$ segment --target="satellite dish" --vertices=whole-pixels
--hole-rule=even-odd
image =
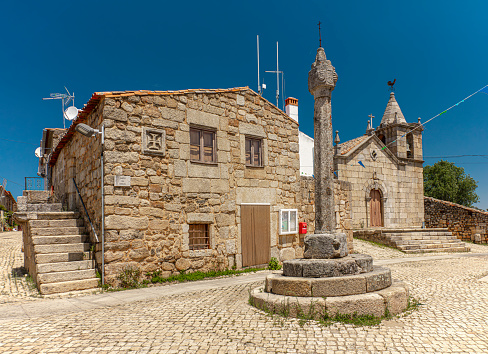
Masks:
[[[75,119],[77,117],[78,113],[78,109],[74,106],[70,106],[65,110],[64,115],[66,119],[71,121]]]
[[[38,147],[35,151],[35,156],[39,158],[43,157],[42,156],[41,151],[41,147]]]

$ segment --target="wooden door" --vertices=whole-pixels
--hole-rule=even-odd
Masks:
[[[268,263],[270,258],[270,205],[241,205],[241,234],[242,256],[242,263],[243,267],[260,265]]]
[[[371,227],[381,227],[382,225],[381,201],[381,195],[379,190],[371,190],[370,195],[371,199],[370,204],[370,215]]]

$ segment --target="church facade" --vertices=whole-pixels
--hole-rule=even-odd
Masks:
[[[421,228],[424,221],[423,188],[422,129],[420,122],[408,124],[392,91],[380,125],[376,129],[372,128],[370,122],[365,134],[354,139],[341,143],[337,131],[335,138],[334,169],[337,179],[351,183],[351,216],[353,229],[380,228]],[[310,163],[306,163],[312,155],[312,149],[301,145],[301,175],[310,174]],[[306,136],[299,141],[310,145]]]

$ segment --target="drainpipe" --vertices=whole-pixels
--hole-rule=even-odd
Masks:
[[[104,258],[104,236],[105,232],[104,221],[104,155],[103,157],[104,149],[104,124],[102,121],[102,126],[101,130],[102,132],[101,137],[102,141],[101,152],[101,183],[102,203],[102,207],[101,211],[102,215],[102,233],[101,237],[102,241],[102,292],[104,287],[105,274],[104,263],[105,265]]]

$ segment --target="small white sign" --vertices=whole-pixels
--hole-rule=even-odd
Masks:
[[[130,187],[131,185],[131,177],[129,176],[116,175],[115,178],[114,183],[116,187]]]

